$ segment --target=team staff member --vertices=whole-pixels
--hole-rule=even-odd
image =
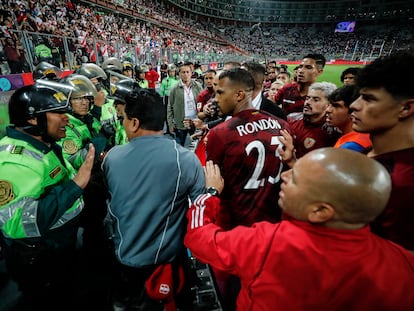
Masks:
[[[23,303],[22,310],[52,310],[70,308],[70,301],[67,297],[74,294],[73,268],[78,219],[83,207],[82,193],[89,181],[94,157],[94,147],[91,145],[84,163],[76,174],[70,164],[64,160],[61,149],[55,142],[65,137],[68,120],[66,113],[69,108],[68,99],[59,89],[62,85],[50,82],[47,86],[39,83],[16,90],[9,100],[9,113],[11,125],[7,127],[7,135],[0,142],[0,226],[5,239],[5,256],[8,272],[17,283],[23,295]]]
[[[205,184],[201,165],[194,154],[162,134],[165,115],[161,97],[153,89],[140,89],[133,87],[125,98],[124,125],[129,142],[124,145],[114,147],[108,153],[102,165],[111,197],[108,206],[113,220],[115,252],[119,265],[114,292],[114,310],[146,310],[150,311],[163,310],[163,305],[150,299],[145,293],[144,283],[157,267],[170,263],[176,264],[184,250],[183,241],[186,223],[185,215],[189,205],[189,200],[193,201],[197,196],[205,191]],[[153,188],[162,181],[162,187]],[[177,284],[173,284],[173,288],[178,288]],[[191,302],[186,295],[186,302]]]
[[[220,197],[209,194],[201,195],[188,212],[188,228],[184,243],[199,260],[230,273],[240,276],[242,287],[237,300],[237,310],[342,311],[390,310],[411,311],[414,306],[414,257],[401,247],[370,232],[369,224],[385,207],[390,194],[391,182],[387,172],[381,165],[362,154],[350,150],[329,148],[323,148],[308,153],[295,164],[293,169],[283,173],[279,204],[285,214],[284,219],[281,223],[258,222],[250,228],[239,226],[230,231],[225,231],[214,223],[220,204]],[[209,161],[206,168],[206,186],[215,188],[218,194],[224,188],[218,166]]]

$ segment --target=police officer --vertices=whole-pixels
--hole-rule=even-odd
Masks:
[[[123,64],[123,72],[122,70],[123,75],[124,75],[130,78],[133,78],[133,67],[132,63],[128,62],[129,61],[124,61]]]
[[[69,296],[74,294],[73,271],[76,237],[79,216],[83,208],[82,193],[89,181],[95,152],[94,147],[91,146],[83,164],[76,174],[68,162],[63,158],[61,149],[55,142],[65,137],[68,118],[65,113],[69,110],[68,98],[62,85],[54,82],[40,80],[33,85],[20,88],[11,96],[9,103],[9,114],[11,125],[7,127],[7,135],[0,140],[0,227],[4,237],[6,266],[11,277],[17,282],[23,298],[22,310],[66,310],[70,302]]]
[[[102,68],[95,64],[91,63],[85,63],[78,69],[77,74],[85,76],[94,84],[96,89],[98,93],[94,100],[94,104],[91,110],[91,114],[100,121],[102,127],[102,131],[105,131],[106,135],[112,142],[114,145],[114,140],[116,129],[116,112],[115,108],[113,104],[113,100],[108,98],[109,88],[108,90],[104,88],[105,82],[108,78],[108,76]]]
[[[73,74],[64,79],[63,82],[73,87],[69,100],[71,108],[71,112],[67,114],[69,121],[66,127],[66,137],[57,143],[63,147],[63,154],[76,170],[82,165],[89,148],[89,143],[93,143],[95,147],[96,160],[102,155],[106,148],[110,148],[105,136],[101,134],[101,124],[90,112],[94,99],[97,95],[96,88],[90,80],[81,75]]]
[[[168,64],[167,68],[168,76],[162,80],[160,90],[159,92],[161,97],[163,98],[163,102],[165,110],[166,115],[167,113],[168,99],[170,91],[179,81],[179,80],[176,75],[177,75],[177,66],[174,64]],[[167,119],[166,118],[164,127],[165,129],[165,133],[167,133],[171,134],[167,123]]]
[[[115,140],[115,144],[120,145],[124,144],[128,142],[128,140],[124,126],[123,127],[124,111],[126,102],[125,98],[140,88],[139,84],[135,81],[131,79],[123,79],[114,85],[112,89],[112,93],[111,98],[113,98],[115,107],[117,111],[117,130]]]
[[[43,39],[39,39],[38,42],[38,43],[35,47],[34,52],[35,50],[35,56],[38,62],[44,61],[49,62],[53,61],[52,60],[52,50],[48,47]]]
[[[63,73],[61,69],[54,65],[44,61],[42,61],[35,67],[33,73],[32,72],[33,80],[35,81],[39,79],[43,79],[47,80],[58,81],[61,77]]]
[[[149,84],[147,79],[146,81],[145,74],[150,71],[147,65],[138,65],[140,66],[136,66],[136,80],[141,88],[149,88]]]

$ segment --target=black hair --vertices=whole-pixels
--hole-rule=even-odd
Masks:
[[[125,112],[128,118],[135,118],[139,119],[141,128],[146,130],[159,131],[163,129],[164,122],[166,113],[163,104],[162,99],[158,93],[153,89],[139,89],[135,90],[125,97]]]
[[[264,79],[264,77],[266,73],[266,68],[262,64],[255,62],[246,62],[241,66],[243,67],[249,72],[250,72],[253,78],[255,83],[255,87],[258,89],[262,87]]]
[[[331,93],[328,97],[328,101],[333,102],[344,101],[345,106],[349,108],[349,107],[359,96],[358,87],[355,85],[345,85],[345,86],[338,88]]]
[[[242,85],[245,89],[245,91],[253,91],[255,84],[252,74],[246,70],[241,68],[231,68],[233,69],[226,70],[221,73],[219,77],[219,80],[226,78],[227,78],[232,82]]]
[[[371,63],[362,68],[356,79],[356,83],[359,88],[380,88],[382,87],[395,98],[414,98],[414,89],[411,77],[412,73],[414,70],[414,52],[400,52],[376,59]]]
[[[326,61],[325,57],[321,54],[316,54],[312,53],[304,56],[303,59],[305,58],[309,58],[315,60],[317,66],[318,65],[321,68],[319,69],[323,69],[326,63]]]
[[[340,79],[342,83],[343,82],[345,77],[347,74],[351,74],[355,76],[356,77],[357,77],[361,69],[357,67],[350,67],[346,69],[341,73]]]

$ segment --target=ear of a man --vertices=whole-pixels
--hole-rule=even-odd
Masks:
[[[316,203],[311,206],[308,212],[308,221],[312,223],[324,223],[330,220],[334,217],[335,213],[334,209],[330,204],[322,202],[318,202],[320,203]]]

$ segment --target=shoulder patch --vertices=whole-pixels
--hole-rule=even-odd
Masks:
[[[6,205],[8,203],[12,201],[15,197],[14,193],[13,192],[12,186],[10,182],[4,180],[0,180],[0,206]]]
[[[72,140],[65,140],[62,145],[64,152],[71,155],[77,152],[79,149],[75,142]]]

